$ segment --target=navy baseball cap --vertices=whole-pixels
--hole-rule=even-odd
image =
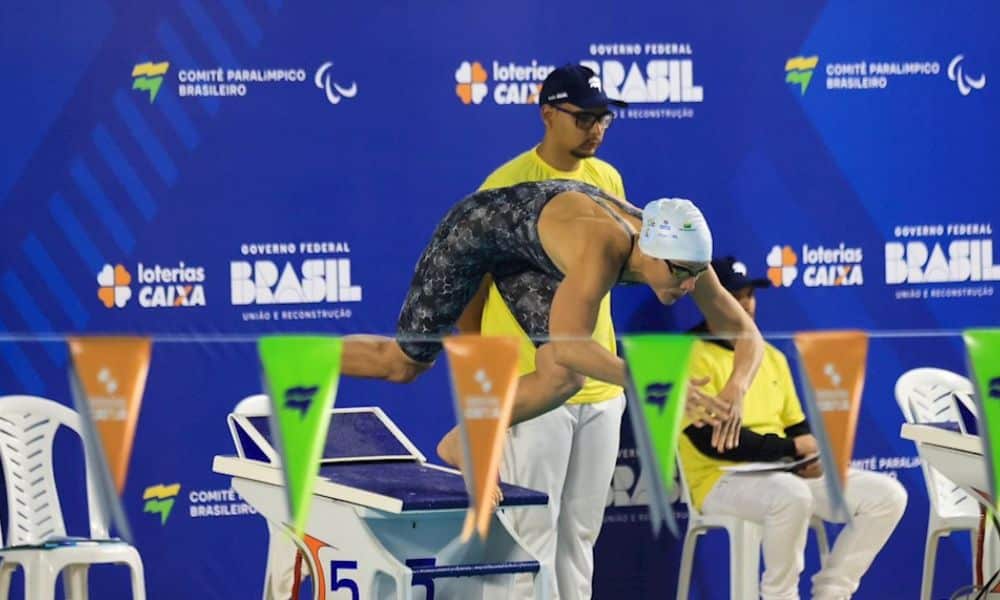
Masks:
[[[539,104],[543,105],[548,104],[571,103],[583,108],[595,108],[610,105],[624,108],[628,106],[626,102],[608,98],[603,91],[600,79],[592,69],[576,64],[567,64],[552,71],[543,82],[539,96]]]
[[[771,282],[768,278],[752,279],[748,276],[748,272],[745,264],[737,260],[731,256],[726,257],[712,261],[712,266],[720,281],[724,288],[733,293],[749,287],[756,288],[767,288],[772,286]]]

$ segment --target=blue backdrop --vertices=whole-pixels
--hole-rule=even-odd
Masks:
[[[622,172],[629,200],[639,205],[661,196],[689,196],[704,209],[713,227],[718,253],[736,253],[756,274],[768,273],[783,285],[760,295],[759,322],[765,333],[846,327],[880,331],[997,325],[1000,270],[991,226],[1000,222],[995,192],[998,139],[996,77],[1000,70],[997,4],[981,0],[919,5],[846,1],[779,3],[626,2],[330,3],[271,0],[187,0],[153,3],[96,1],[0,5],[3,152],[0,172],[0,332],[135,332],[172,335],[239,334],[280,331],[391,332],[418,254],[441,216],[499,164],[537,143],[542,130],[533,96],[548,68],[575,60],[597,67],[608,91],[632,102],[610,129],[600,154]],[[212,455],[232,451],[223,418],[239,399],[261,389],[252,343],[156,342],[124,499],[145,563],[150,597],[253,598],[259,593],[265,554],[265,524],[226,495],[229,481],[210,472]],[[954,337],[873,340],[855,458],[906,483],[911,500],[901,526],[862,582],[859,598],[916,597],[928,505],[914,448],[898,438],[901,416],[891,393],[896,378],[910,367],[931,365],[965,372],[960,341]],[[672,539],[653,540],[635,484],[639,470],[627,430],[596,560],[595,597],[670,597],[675,587],[680,544]],[[453,420],[443,366],[408,389],[370,382],[343,381],[338,406],[381,405],[428,455]],[[69,403],[62,343],[0,342],[0,393],[34,393]],[[616,291],[613,308],[619,333],[686,328],[698,320],[691,301],[666,311],[643,289]],[[702,542],[695,573],[695,597],[723,597],[727,588],[723,533]],[[942,544],[937,591],[944,596],[969,579],[968,542],[954,537]],[[182,485],[170,515],[143,513],[143,492],[151,485]],[[111,597],[126,597],[125,574],[99,568],[91,580]],[[116,264],[129,273],[109,307],[97,296]],[[284,302],[301,291],[310,302]]]

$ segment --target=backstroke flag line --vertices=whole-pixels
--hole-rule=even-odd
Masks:
[[[840,511],[845,519],[849,519],[844,493],[853,450],[866,371],[868,335],[861,331],[798,332],[794,338],[803,385],[806,414],[818,443],[827,486],[835,511]]]
[[[669,497],[675,486],[676,470],[676,449],[685,405],[690,359],[696,337],[686,335],[655,334],[623,337],[622,343],[629,372],[628,409],[643,473],[647,477],[639,477],[649,488],[648,493],[652,527],[655,535],[659,535],[661,524],[665,523],[675,538],[679,533]]]
[[[81,417],[84,442],[88,463],[98,477],[98,497],[121,536],[128,541],[132,540],[131,530],[119,497],[125,487],[137,424],[150,363],[152,343],[149,338],[133,337],[95,337],[71,337],[67,339],[71,357],[70,385],[75,407]]]
[[[987,472],[990,489],[995,506],[1000,506],[998,502],[997,486],[1000,481],[1000,432],[1000,329],[974,329],[965,331],[963,335],[967,350],[968,370],[974,381],[976,391],[975,395],[978,407],[979,421],[981,425],[981,436],[984,440],[984,453],[987,458]]]
[[[443,342],[448,356],[456,415],[460,428],[463,462],[463,473],[470,498],[470,506],[461,536],[462,541],[467,541],[475,530],[482,539],[487,536],[493,512],[492,505],[499,486],[499,469],[507,429],[510,421],[518,380],[518,340],[514,337],[460,335],[445,338]]]
[[[291,521],[297,536],[302,537],[307,520],[314,487],[327,434],[340,376],[342,349],[342,339],[330,336],[267,336],[259,339],[258,348],[264,374],[264,386],[271,400],[271,429],[276,437],[285,483]]]

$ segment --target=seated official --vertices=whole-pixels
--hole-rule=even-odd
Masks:
[[[804,550],[811,518],[816,515],[829,522],[839,522],[827,490],[820,461],[815,461],[797,471],[744,474],[727,473],[719,468],[741,462],[776,461],[806,457],[818,451],[817,443],[804,416],[785,355],[767,343],[762,364],[743,400],[743,423],[737,448],[720,452],[712,446],[712,426],[696,426],[686,417],[678,449],[693,503],[703,514],[730,515],[763,525],[762,545],[765,567],[760,588],[762,599],[798,599],[798,577],[804,566]],[[846,502],[853,519],[839,535],[823,568],[812,577],[812,598],[825,600],[850,598],[872,561],[888,539],[903,514],[908,499],[904,488],[894,479],[884,474],[850,469],[846,486]],[[691,379],[709,379],[703,390],[713,396],[725,382],[733,366],[733,346],[729,340],[705,338],[696,343],[691,364]],[[755,315],[755,289],[770,287],[768,279],[749,280],[745,266],[731,258],[712,261],[722,285],[733,294],[752,319]],[[695,330],[713,336],[713,323],[705,322]]]

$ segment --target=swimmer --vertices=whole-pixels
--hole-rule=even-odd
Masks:
[[[615,285],[637,283],[648,285],[660,302],[668,306],[689,293],[706,318],[717,323],[736,339],[733,370],[728,382],[715,398],[699,390],[702,380],[689,385],[685,409],[695,423],[714,426],[713,444],[721,450],[735,448],[740,430],[742,398],[759,367],[764,345],[756,326],[711,271],[712,239],[708,224],[699,209],[687,199],[662,199],[651,202],[642,211],[587,184],[565,180],[548,180],[477,192],[452,207],[438,226],[418,262],[399,317],[396,338],[362,335],[344,337],[342,375],[409,383],[431,366],[442,349],[441,336],[449,335],[486,274],[490,274],[520,325],[538,347],[535,372],[520,376],[510,424],[528,420],[562,404],[580,389],[586,376],[624,387],[627,375],[625,362],[591,338],[602,297]],[[439,455],[453,465],[460,461],[456,428],[439,443]]]

